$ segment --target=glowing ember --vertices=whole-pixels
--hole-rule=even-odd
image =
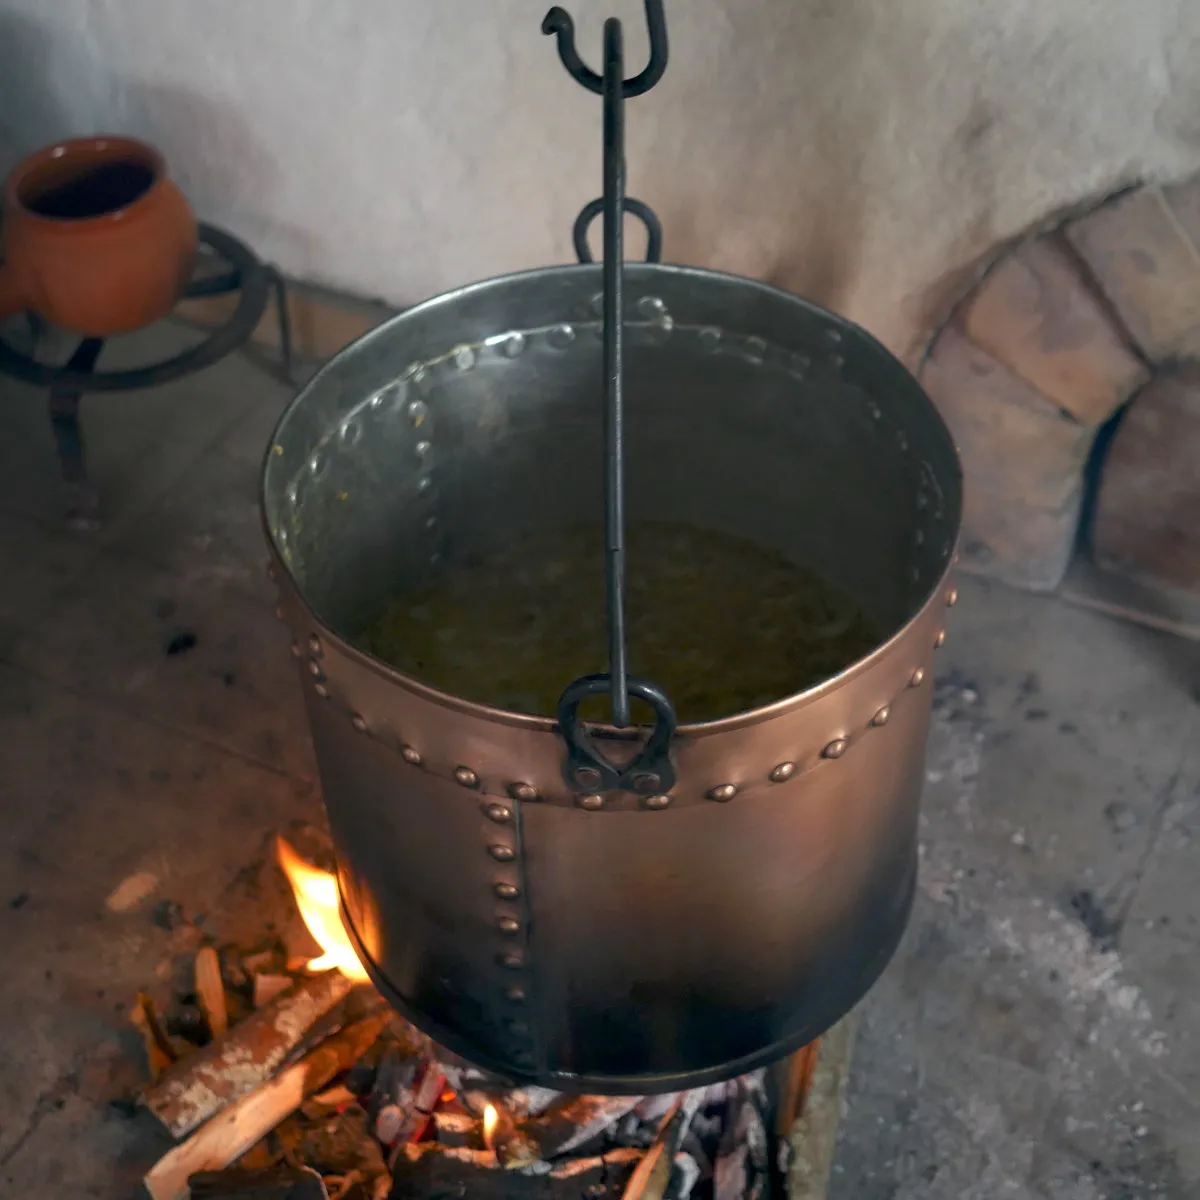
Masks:
[[[496,1107],[490,1103],[486,1103],[483,1115],[483,1135],[485,1147],[489,1150],[494,1150],[494,1136],[499,1119]]]
[[[359,960],[345,931],[340,914],[336,881],[333,874],[319,869],[302,859],[282,837],[277,837],[276,849],[279,862],[292,887],[300,914],[307,928],[324,953],[308,962],[307,968],[313,972],[336,968],[348,978],[357,981],[366,981],[368,977]]]

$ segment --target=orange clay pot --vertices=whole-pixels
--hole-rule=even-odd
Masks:
[[[162,156],[148,145],[124,137],[96,136],[68,141],[41,149],[18,165],[6,179],[0,240],[0,317],[28,308],[55,325],[86,336],[103,337],[134,331],[169,313],[190,277],[197,245],[196,221],[187,201],[169,177]]]

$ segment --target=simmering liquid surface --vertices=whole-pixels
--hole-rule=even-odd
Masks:
[[[146,192],[154,181],[154,173],[146,164],[133,160],[118,160],[104,163],[83,171],[79,175],[40,192],[22,201],[29,210],[41,216],[55,219],[76,220],[99,216],[124,208]]]
[[[633,522],[627,530],[627,616],[630,671],[664,688],[683,722],[707,721],[770,703],[830,677],[872,650],[883,638],[848,595],[821,576],[745,539],[672,522]],[[602,532],[598,524],[545,530],[514,541],[503,549],[449,568],[432,586],[398,598],[364,632],[359,643],[377,657],[425,683],[470,700],[524,713],[553,715],[561,690],[578,676],[607,670],[607,635]],[[581,705],[580,714],[595,721],[609,718],[607,697],[595,697]]]

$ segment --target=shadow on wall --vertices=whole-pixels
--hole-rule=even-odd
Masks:
[[[148,141],[164,154],[174,177],[201,218],[217,210],[222,223],[254,245],[270,230],[273,251],[292,263],[310,261],[313,251],[311,237],[268,216],[279,185],[279,167],[235,108],[193,91],[142,82],[115,74],[86,39],[64,26],[42,25],[21,15],[0,11],[0,176],[37,148],[65,138],[107,132],[124,134]],[[212,163],[222,164],[219,174],[212,172]]]

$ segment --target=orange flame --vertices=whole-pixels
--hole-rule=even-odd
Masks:
[[[351,980],[366,981],[368,977],[347,935],[341,919],[336,880],[333,874],[322,870],[305,861],[282,837],[277,837],[276,846],[278,860],[291,885],[301,917],[323,953],[306,964],[309,971],[322,971],[336,968]]]
[[[483,1135],[485,1148],[490,1151],[494,1151],[494,1137],[499,1118],[497,1108],[492,1104],[487,1102],[483,1115]]]

